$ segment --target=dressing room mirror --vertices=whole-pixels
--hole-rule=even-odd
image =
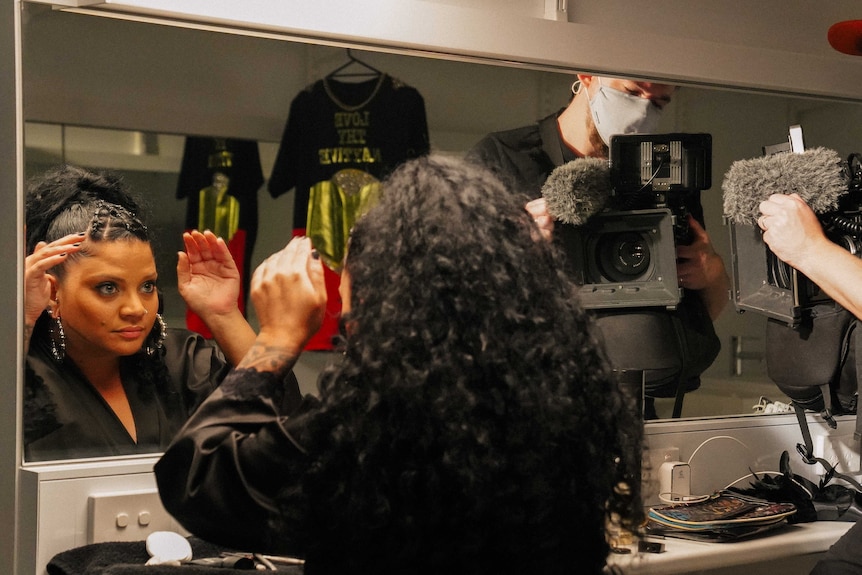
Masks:
[[[176,292],[176,251],[181,248],[187,198],[176,197],[185,141],[188,136],[245,139],[257,142],[263,176],[269,178],[293,98],[307,86],[348,62],[346,47],[250,37],[108,19],[57,11],[41,5],[25,5],[24,47],[25,173],[29,177],[62,162],[118,171],[149,205],[151,225],[157,227],[157,260],[169,324],[183,326],[185,309]],[[763,146],[785,142],[791,125],[803,126],[806,145],[833,148],[841,155],[862,151],[862,105],[800,96],[688,85],[680,89],[662,117],[661,132],[704,132],[712,135],[712,187],[702,192],[707,230],[730,271],[730,238],[722,217],[722,177],[733,161],[760,156]],[[432,151],[462,156],[485,133],[529,124],[566,105],[575,71],[551,71],[511,65],[450,60],[357,47],[350,54],[417,89],[424,99]],[[767,378],[763,356],[766,319],[752,312],[737,313],[731,301],[716,324],[723,351],[704,375],[701,388],[686,395],[681,417],[762,416],[767,402],[777,405],[788,401]],[[264,185],[258,192],[258,230],[251,263],[255,265],[288,241],[292,216],[292,194],[271,198]],[[305,391],[312,391],[315,372],[327,359],[326,354],[310,354],[297,369]],[[672,400],[657,404],[660,417],[670,417]]]

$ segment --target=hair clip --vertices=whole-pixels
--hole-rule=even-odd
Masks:
[[[128,231],[133,232],[135,228],[147,232],[147,227],[139,220],[135,214],[123,206],[102,200],[98,200],[96,204],[92,225],[92,230],[97,233],[105,224],[103,220],[110,218],[122,222],[122,226]]]

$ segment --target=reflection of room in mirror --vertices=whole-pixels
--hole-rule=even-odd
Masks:
[[[181,248],[180,236],[184,228],[184,201],[176,198],[176,187],[184,137],[170,134],[147,134],[143,137],[141,132],[34,123],[27,123],[27,175],[31,175],[62,160],[121,172],[133,188],[145,194],[154,224],[161,232],[155,246],[165,304],[165,315],[170,325],[185,325],[185,306],[176,293],[175,275],[176,251]],[[728,261],[729,248],[721,218],[720,180],[731,161],[756,155],[763,144],[780,140],[790,122],[803,122],[810,114],[812,128],[806,131],[810,145],[832,146],[849,152],[850,138],[843,134],[840,142],[830,143],[833,138],[822,126],[824,119],[833,122],[856,107],[851,104],[817,103],[802,99],[688,88],[681,88],[662,123],[663,132],[701,130],[713,134],[713,188],[702,193],[708,227],[713,236],[716,250]],[[693,417],[756,414],[761,397],[780,402],[786,400],[767,378],[763,361],[745,361],[742,374],[734,370],[733,342],[740,337],[753,340],[763,337],[763,320],[752,314],[735,314],[731,305],[715,323],[723,344],[722,354],[704,375],[700,389],[686,396],[681,417]],[[260,190],[260,227],[252,266],[279,247],[286,237],[282,222],[290,218],[290,202],[270,198]],[[433,143],[446,141],[454,155],[464,151],[457,149],[478,139],[487,125],[507,126],[515,123],[511,116],[474,121],[472,136],[464,133],[453,139],[448,126],[457,125],[458,107],[443,118],[429,113],[429,129]],[[566,85],[568,77],[558,78],[525,74],[523,82],[539,82],[536,88],[546,99]],[[310,356],[307,367],[298,367],[305,391],[314,391],[317,370],[324,360]],[[278,145],[272,142],[258,142],[264,175],[270,172]],[[728,109],[740,116],[757,116],[762,120],[754,126],[741,120],[729,122]],[[545,111],[538,102],[521,113],[521,123]],[[660,417],[670,417],[672,402],[659,398],[656,408]],[[370,55],[384,61],[390,69],[404,57]],[[487,70],[487,82],[494,84],[496,69]],[[475,120],[476,109],[471,107],[464,113]],[[499,111],[488,106],[486,115],[492,117]],[[434,100],[427,101],[428,110],[436,109]],[[506,70],[506,81],[512,81],[512,70]],[[254,310],[248,310],[254,324]],[[434,68],[443,64],[433,61]]]
[[[184,229],[184,203],[175,198],[176,183],[183,150],[184,136],[114,129],[103,129],[29,122],[25,124],[25,144],[26,154],[25,173],[28,179],[62,163],[113,171],[121,175],[133,191],[145,202],[144,207],[149,225],[159,231],[153,243],[159,275],[159,285],[165,297],[165,318],[169,325],[181,325],[184,321],[185,306],[176,292],[176,252],[182,248],[182,233]]]
[[[62,161],[121,171],[136,190],[151,196],[152,222],[160,228],[157,256],[169,325],[184,325],[184,306],[175,289],[176,245],[169,238],[183,230],[184,205],[174,196],[185,135],[246,138],[258,141],[264,173],[269,175],[291,97],[316,78],[346,62],[343,48],[161,26],[69,13],[39,2],[12,2],[6,11],[21,10],[23,34],[13,48],[21,47],[24,100],[17,105],[15,121],[26,120],[24,160],[14,154],[28,177]],[[803,22],[810,34],[795,34],[773,24],[775,11],[752,5],[744,10],[768,14],[761,18],[728,18],[718,9],[706,20],[701,12],[685,9],[632,12],[626,2],[570,2],[568,19],[579,27],[637,48],[657,70],[674,69],[675,63],[694,64],[693,74],[713,86],[726,83],[722,72],[734,67],[726,81],[769,90],[773,81],[784,92],[794,89],[787,72],[769,69],[771,58],[740,66],[740,60],[725,55],[761,51],[811,67],[811,44],[822,18],[845,8],[847,1],[789,9],[791,19]],[[713,188],[702,193],[707,226],[725,263],[731,252],[721,217],[720,179],[733,161],[759,156],[763,145],[781,142],[789,125],[803,125],[808,146],[827,146],[845,155],[860,150],[860,104],[688,87],[679,91],[661,126],[662,131],[708,132],[714,137]],[[417,87],[426,100],[433,149],[459,155],[488,131],[524,125],[566,104],[573,75],[374,52],[358,46],[354,50],[364,61]],[[40,574],[53,553],[86,544],[87,499],[92,493],[152,488],[152,459],[27,464],[20,470],[19,454],[5,441],[0,446],[7,471],[0,473],[0,508],[18,508],[17,543],[0,543],[0,565],[17,565],[17,573]],[[736,314],[730,305],[715,324],[723,345],[721,353],[696,390],[686,397],[682,417],[704,418],[767,412],[766,405],[783,403],[777,388],[767,377],[765,364],[748,353],[762,348],[766,320],[754,313]],[[290,194],[276,200],[260,194],[260,232],[252,264],[284,245],[289,234],[283,222],[292,221]],[[679,453],[688,455],[703,438],[664,433],[699,425],[713,435],[736,425],[746,434],[767,419],[726,418],[720,421],[673,422],[647,426],[661,446],[663,434]],[[857,77],[850,59],[835,65],[825,56],[816,63],[825,76],[794,83],[801,91],[828,94]],[[685,47],[690,37],[718,52],[697,64],[697,54],[676,53],[670,59],[664,42],[640,44],[625,35],[642,38],[643,32]],[[304,392],[314,392],[317,373],[330,358],[328,353],[306,354],[295,369]],[[598,71],[630,52],[599,47],[584,58],[575,51],[562,57],[582,60]],[[4,151],[15,146],[15,128],[3,119]],[[13,91],[13,66],[0,67],[6,96]],[[16,186],[12,159],[1,177],[7,192]],[[760,27],[777,31],[758,42],[743,41]],[[714,460],[729,473],[729,450],[723,445]],[[783,449],[770,430],[761,450]],[[12,38],[18,18],[3,20],[4,37]],[[479,15],[483,6],[502,7],[495,0],[469,1]],[[656,405],[661,418],[671,414],[673,398]],[[6,436],[14,436],[15,418],[6,408]],[[6,241],[15,225],[14,213],[6,211]],[[447,1],[415,2],[423,8],[460,3]],[[1,56],[12,62],[12,41],[0,48]],[[790,423],[787,445],[795,443],[798,427]],[[527,38],[519,38],[512,46],[535,48]],[[3,293],[15,293],[10,273]],[[8,320],[4,332],[14,333],[14,320]],[[817,49],[830,50],[819,35]],[[662,28],[675,37],[653,35]],[[527,2],[506,2],[508,10]],[[788,42],[800,49],[782,52]],[[734,341],[746,341],[738,354]],[[703,473],[714,480],[723,473]]]
[[[76,108],[67,104],[84,98],[84,87],[72,83],[62,98],[46,99],[31,89],[31,109],[35,117],[56,119],[47,130],[66,131],[67,140],[79,125],[129,129],[133,133],[157,134],[158,156],[173,168],[134,165],[143,158],[111,150],[76,157],[89,165],[127,171],[135,188],[151,190],[159,219],[168,230],[182,228],[182,205],[173,197],[182,137],[176,131],[255,138],[259,143],[264,175],[270,172],[290,101],[301,88],[347,61],[344,50],[340,48],[226,37],[219,39],[229,55],[205,82],[220,85],[229,73],[243,78],[249,59],[259,63],[253,78],[267,78],[267,83],[248,81],[246,90],[208,108],[187,94],[191,87],[177,79],[187,74],[175,56],[165,56],[178,65],[148,72],[147,78],[127,77],[122,97],[115,92],[120,86],[106,85],[98,92],[104,105]],[[454,154],[463,153],[487,132],[527,124],[566,104],[573,75],[355,50],[363,60],[415,87],[425,98],[432,149]],[[808,145],[832,146],[844,154],[853,150],[855,139],[845,119],[857,113],[857,105],[771,95],[682,87],[663,118],[660,131],[707,132],[713,136],[713,187],[702,193],[707,225],[717,250],[727,262],[730,250],[721,218],[720,179],[731,162],[759,155],[762,146],[783,139],[790,124],[804,125]],[[28,29],[27,85],[44,85],[48,78],[75,76],[77,62],[94,61],[118,49],[114,47],[95,53],[72,40],[84,34],[98,43],[104,31],[122,29],[130,44],[119,49],[133,51],[141,43],[165,53],[206,54],[209,49],[207,33],[85,18],[68,14],[41,13]],[[763,337],[763,319],[750,314],[738,315],[729,307],[715,323],[723,346],[718,359],[704,375],[701,389],[688,395],[682,417],[750,413],[763,394],[772,390],[762,362],[749,361],[742,376],[732,373],[731,342],[732,337]],[[289,195],[278,199],[259,194],[260,229],[251,265],[284,244],[287,237],[283,223],[291,219]],[[158,247],[161,284],[168,292],[174,280],[175,245],[168,245],[169,234],[160,235],[167,241]],[[158,85],[178,107],[165,108],[148,101],[148,85]],[[166,292],[169,320],[183,322],[181,303]],[[73,64],[65,70],[57,70],[55,51],[67,51]],[[36,164],[49,163],[43,153],[28,146],[27,154]],[[142,142],[140,137],[121,137],[117,142]],[[167,145],[165,138],[181,142]],[[101,134],[99,141],[113,141]]]

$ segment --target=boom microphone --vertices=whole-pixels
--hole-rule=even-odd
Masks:
[[[737,224],[755,225],[760,214],[759,204],[774,194],[788,194],[797,193],[818,215],[837,210],[839,197],[848,192],[848,181],[842,160],[835,151],[824,148],[815,148],[799,153],[783,152],[752,159],[739,160],[733,163],[725,175],[722,185],[725,217]]]
[[[578,158],[555,168],[547,178],[542,188],[541,192],[546,201],[548,211],[555,219],[567,224],[582,225],[593,215],[602,210],[612,192],[608,161],[595,158]]]

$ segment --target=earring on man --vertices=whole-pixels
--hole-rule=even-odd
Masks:
[[[51,342],[51,351],[53,356],[56,361],[61,362],[64,360],[66,354],[65,335],[60,317],[53,317],[49,326],[49,330]]]
[[[156,314],[156,321],[154,325],[154,330],[157,330],[157,335],[153,336],[152,331],[150,335],[151,343],[146,346],[145,350],[147,355],[153,357],[157,352],[157,351],[163,347],[163,343],[166,337],[166,332],[167,326],[161,314]]]

